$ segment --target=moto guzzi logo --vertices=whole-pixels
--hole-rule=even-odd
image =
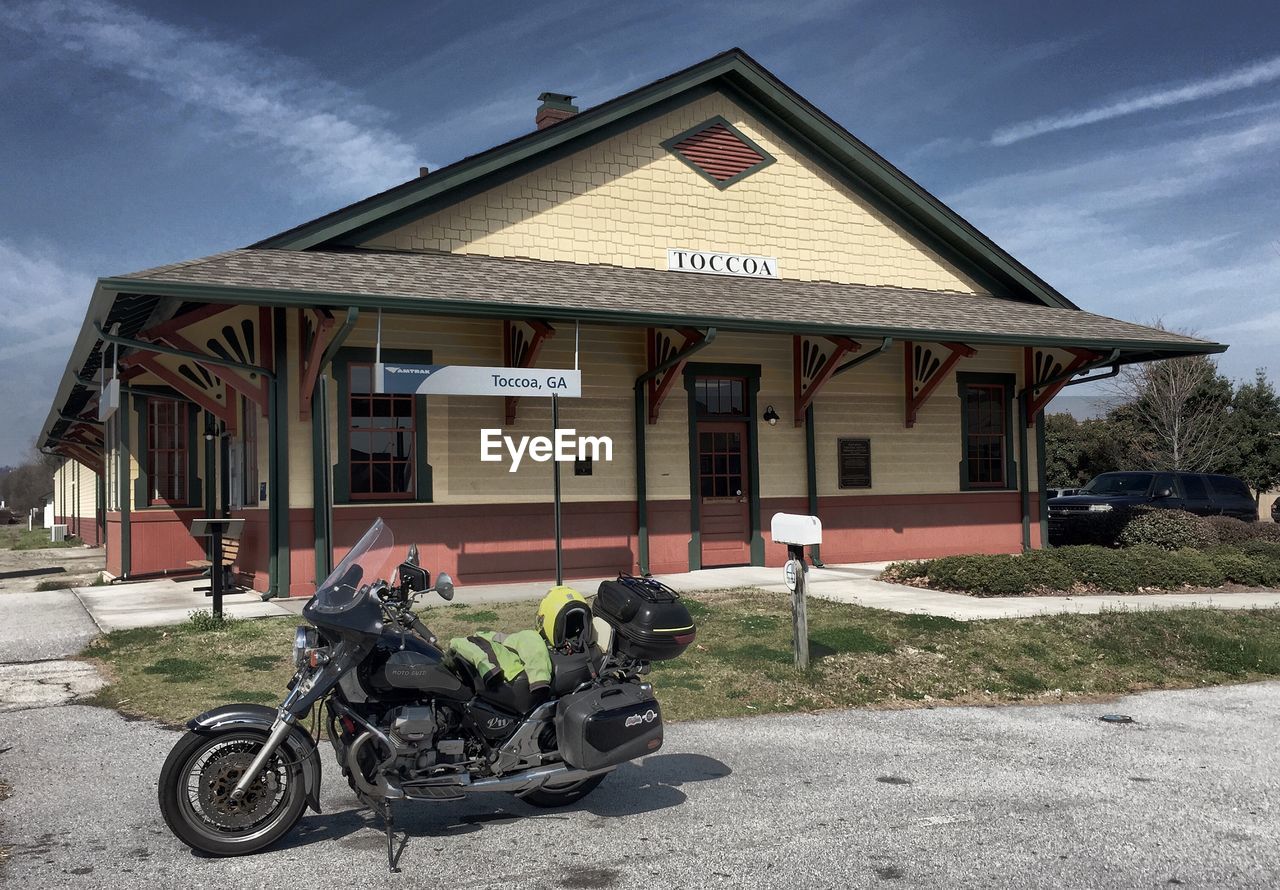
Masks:
[[[510,719],[499,717],[491,717],[487,723],[487,728],[491,730],[498,730],[506,727],[511,721]]]
[[[651,723],[657,719],[658,715],[654,710],[650,709],[642,714],[636,714],[628,717],[625,721],[625,726],[629,728],[643,724]]]

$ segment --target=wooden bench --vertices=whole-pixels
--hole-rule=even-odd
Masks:
[[[221,539],[221,559],[224,589],[235,589],[240,586],[236,581],[232,568],[237,559],[240,542],[238,538],[223,535]],[[209,559],[187,560],[187,566],[211,571],[213,565]],[[199,592],[208,588],[197,588]]]

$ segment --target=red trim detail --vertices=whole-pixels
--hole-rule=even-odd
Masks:
[[[320,372],[320,360],[329,341],[328,334],[334,325],[334,319],[331,313],[324,309],[298,309],[299,335],[299,369],[300,379],[299,420],[310,420],[314,388]],[[306,320],[306,312],[312,312],[317,320],[313,338],[310,343],[306,342],[307,329]]]
[[[522,355],[516,355],[515,322],[508,320],[503,321],[503,354],[505,367],[530,368],[534,366],[545,341],[555,335],[555,329],[548,323],[535,320],[525,321],[532,331],[532,336]],[[514,424],[516,420],[518,397],[505,397],[505,421],[507,425]]]
[[[1033,379],[1034,369],[1034,347],[1024,347],[1024,386],[1028,393],[1026,426],[1033,429],[1036,415],[1065,387],[1075,373],[1089,363],[1101,359],[1101,355],[1089,350],[1071,348],[1066,350],[1075,356],[1063,371],[1063,379],[1046,387],[1039,387]],[[1044,390],[1037,394],[1038,389]]]
[[[860,350],[862,344],[846,337],[833,336],[825,337],[835,348],[809,382],[807,388],[803,384],[802,352],[805,338],[801,335],[794,335],[793,343],[794,424],[798,427],[803,425],[806,411],[824,385],[828,382],[840,362],[846,355]]]
[[[919,392],[916,391],[914,360],[915,342],[907,340],[904,344],[905,417],[904,422],[905,428],[912,428],[917,420],[919,410],[929,399],[937,387],[962,357],[972,357],[977,353],[972,347],[959,343],[947,343],[939,344],[949,349],[949,355],[934,372],[920,382]]]
[[[649,400],[648,413],[648,424],[657,424],[661,405],[669,394],[676,380],[679,379],[687,362],[687,355],[657,378],[650,378],[647,382]],[[670,356],[658,356],[658,328],[648,328],[646,333],[647,369],[651,371]],[[683,345],[677,350],[677,354],[687,354],[691,348],[705,340],[705,333],[694,328],[680,328],[676,331],[683,337]]]

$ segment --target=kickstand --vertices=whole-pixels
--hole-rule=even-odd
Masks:
[[[395,846],[394,823],[390,801],[386,800],[374,802],[375,808],[383,821],[386,835],[387,845],[388,868],[390,873],[398,873],[400,870],[397,863],[400,855],[407,844],[407,834],[398,851]]]

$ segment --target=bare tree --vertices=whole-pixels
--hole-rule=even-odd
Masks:
[[[1215,361],[1207,356],[1193,356],[1128,366],[1112,386],[1119,403],[1112,411],[1112,418],[1129,424],[1133,434],[1129,456],[1136,468],[1205,471],[1219,470],[1232,453],[1230,425],[1231,383],[1219,373]]]

